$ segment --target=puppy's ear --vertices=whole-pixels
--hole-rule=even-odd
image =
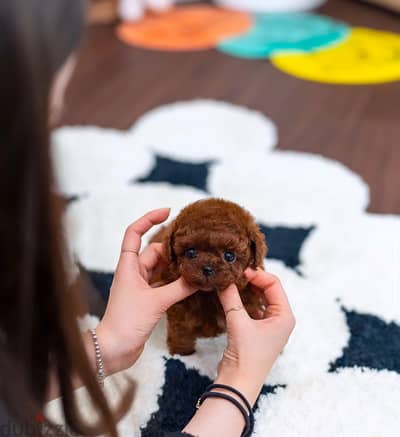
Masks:
[[[264,262],[264,259],[267,253],[267,246],[264,234],[261,231],[258,225],[254,222],[250,223],[248,228],[248,232],[250,243],[251,255],[250,262],[249,266],[253,268],[262,267]]]
[[[165,230],[165,232],[162,239],[163,251],[165,256],[168,263],[172,263],[176,261],[176,255],[174,251],[173,245],[174,241],[174,235],[175,229],[176,227],[174,222],[171,222]]]

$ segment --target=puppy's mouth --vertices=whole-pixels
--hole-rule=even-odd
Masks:
[[[217,291],[217,288],[213,285],[207,282],[201,281],[193,281],[191,285],[198,288],[198,291],[210,292],[214,292]]]
[[[200,289],[199,287],[199,291],[210,292],[215,292],[217,291],[216,287],[208,287],[210,288],[205,287],[201,287]]]

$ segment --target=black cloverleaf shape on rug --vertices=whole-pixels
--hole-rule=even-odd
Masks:
[[[196,163],[176,160],[164,156],[156,155],[155,158],[155,164],[148,175],[131,181],[132,182],[146,183],[147,182],[166,182],[172,185],[183,186],[191,186],[208,193],[208,178],[210,166],[216,162],[214,161],[207,161]]]
[[[350,311],[342,307],[350,332],[350,337],[348,345],[344,349],[342,355],[334,362],[330,364],[330,372],[336,371],[342,368],[353,367],[365,367],[378,370],[391,370],[400,373],[400,326],[393,322],[388,323],[376,316],[369,314],[362,314],[354,311]]]
[[[300,265],[300,252],[305,241],[313,230],[315,229],[315,226],[303,227],[294,227],[294,228],[282,226],[271,227],[263,224],[259,224],[261,230],[267,238],[268,250],[267,258],[276,259],[282,261],[288,267],[294,269],[297,273],[302,274],[298,269]]]
[[[183,429],[195,412],[195,407],[198,399],[208,385],[212,384],[212,380],[206,376],[202,375],[195,369],[187,369],[183,362],[177,359],[166,359],[165,368],[165,381],[161,394],[158,399],[158,411],[153,413],[149,421],[144,429],[142,429],[142,437],[155,437],[161,435],[161,431],[171,432]],[[278,387],[286,387],[282,385],[270,386],[264,385],[261,395],[265,395],[270,393],[274,393]]]
[[[113,273],[109,273],[97,271],[89,271],[85,270],[91,280],[93,285],[99,293],[106,302],[108,299],[114,275]]]

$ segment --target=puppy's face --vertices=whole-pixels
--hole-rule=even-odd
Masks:
[[[164,246],[169,253],[171,266],[190,284],[203,291],[212,291],[223,290],[232,283],[236,284],[239,289],[243,289],[247,282],[243,273],[248,266],[256,267],[262,264],[266,251],[266,247],[264,237],[251,216],[238,205],[217,199],[209,199],[197,202],[184,209],[171,226]]]

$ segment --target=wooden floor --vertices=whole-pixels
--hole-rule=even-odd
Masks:
[[[155,52],[128,47],[116,40],[110,27],[97,27],[89,30],[81,55],[77,72],[68,93],[68,104],[63,124],[93,124],[107,127],[126,128],[133,124],[136,118],[153,107],[177,100],[186,100],[200,97],[222,99],[259,110],[272,118],[279,128],[279,148],[317,153],[340,161],[361,175],[371,188],[371,200],[370,211],[384,213],[400,213],[400,82],[369,86],[342,86],[313,83],[297,79],[280,72],[267,61],[241,60],[212,50],[199,52],[181,53]],[[400,32],[400,16],[351,0],[330,0],[319,12],[347,21],[353,25]]]

